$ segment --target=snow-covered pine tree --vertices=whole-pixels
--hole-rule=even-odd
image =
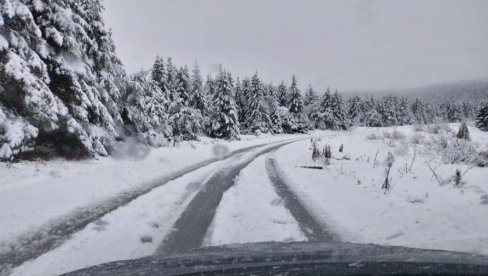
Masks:
[[[283,81],[282,81],[278,87],[277,90],[277,94],[278,102],[280,106],[287,106],[288,102],[288,95],[287,88]]]
[[[271,84],[270,83],[267,87],[266,99],[265,100],[267,104],[267,109],[269,114],[270,124],[268,128],[272,134],[280,134],[284,132],[282,126],[283,122],[280,113],[280,105],[278,95],[278,88]]]
[[[245,131],[245,119],[247,110],[247,106],[251,92],[251,80],[248,78],[244,78],[241,83],[239,89],[240,89],[238,94],[236,91],[236,96],[238,99],[236,98],[236,103],[238,106],[238,113],[240,125],[243,131]]]
[[[214,90],[210,129],[208,131],[211,137],[227,139],[232,140],[239,139],[239,124],[237,116],[237,108],[233,97],[234,93],[233,88],[226,72],[222,69],[221,69],[214,84]]]
[[[166,94],[167,92],[170,96],[170,99],[173,100],[177,99],[177,96],[175,91],[177,87],[178,84],[176,78],[177,74],[177,70],[175,65],[173,64],[171,56],[167,58],[166,67],[166,75],[165,80],[167,87],[167,88],[163,90],[167,90]]]
[[[300,91],[297,86],[297,82],[294,74],[292,77],[292,83],[289,88],[287,95],[288,100],[287,103],[288,111],[286,114],[282,114],[283,123],[282,128],[287,133],[303,133],[307,132],[310,127],[310,124],[302,113],[303,109],[303,97]]]
[[[136,136],[141,141],[152,146],[163,146],[173,134],[169,122],[167,106],[169,105],[169,99],[165,93],[160,88],[158,83],[152,79],[147,72],[140,72],[130,77],[126,84],[122,98],[125,103],[121,110],[123,120],[129,135]]]
[[[393,126],[398,125],[397,111],[399,105],[397,97],[391,96],[393,95],[389,95],[384,97],[378,102],[377,106],[377,110],[380,115],[381,115],[382,119],[382,126]]]
[[[259,134],[266,133],[270,130],[268,128],[271,124],[264,96],[264,88],[256,72],[251,79],[251,85],[250,89],[249,96],[246,102],[245,111],[244,126],[246,133]]]
[[[302,112],[303,108],[303,98],[301,93],[297,86],[297,81],[295,75],[293,75],[292,78],[292,82],[289,89],[289,94],[290,98],[288,102],[288,106],[289,110],[292,114],[299,114]]]
[[[476,107],[474,103],[470,101],[463,101],[462,104],[462,108],[463,118],[468,119],[474,119],[476,116]]]
[[[161,56],[157,56],[155,61],[152,67],[151,74],[151,76],[152,80],[156,82],[161,89],[162,90],[164,90],[166,79],[166,74],[164,60]]]
[[[202,113],[191,105],[191,91],[192,87],[188,69],[185,65],[177,71],[174,80],[175,93],[171,102],[169,111],[170,115],[169,121],[170,121],[172,128],[172,132],[175,139],[191,140],[197,138],[197,135],[201,134],[204,124]]]
[[[126,76],[120,62],[116,57],[110,32],[106,31],[101,14],[103,8],[99,0],[90,1],[82,0],[65,1],[57,0],[35,1],[3,0],[0,3],[0,26],[1,30],[0,47],[0,86],[3,90],[0,96],[4,117],[0,133],[2,144],[3,159],[10,159],[24,152],[34,150],[34,144],[45,146],[36,148],[37,152],[49,147],[58,154],[79,158],[96,154],[107,155],[107,146],[119,136],[120,118],[117,105],[120,100],[120,91],[116,84]],[[24,133],[13,140],[8,133],[13,133],[13,128],[18,133]]]
[[[315,92],[312,86],[310,84],[309,87],[306,92],[305,95],[304,101],[304,105],[313,105],[317,103],[318,101],[318,97]]]
[[[415,123],[420,124],[426,124],[428,123],[427,119],[427,115],[426,108],[422,102],[417,98],[416,97],[412,104],[411,108],[414,120]]]
[[[443,121],[450,122],[460,122],[463,118],[463,114],[461,106],[454,102],[445,100],[444,99],[439,106],[440,115],[442,116]]]
[[[207,75],[207,79],[204,85],[204,93],[207,98],[211,99],[215,93],[215,80],[209,75]]]
[[[322,97],[319,104],[313,112],[311,113],[310,118],[314,123],[315,127],[321,129],[332,129],[336,130],[347,129],[349,126],[349,121],[346,114],[343,104],[342,98],[337,91],[333,95],[328,88]]]
[[[412,116],[410,108],[410,105],[408,101],[409,100],[404,97],[400,97],[397,103],[396,112],[398,125],[407,125],[412,123]]]
[[[488,104],[486,105],[478,111],[478,113],[476,117],[476,121],[475,123],[477,128],[478,128],[483,131],[488,131]]]
[[[190,82],[191,89],[190,102],[190,106],[200,111],[206,123],[208,120],[208,100],[206,94],[204,93],[204,89],[203,82],[198,64],[195,63],[193,68],[191,77]]]
[[[376,102],[373,97],[371,97],[363,103],[365,112],[364,115],[364,125],[371,127],[379,127],[383,126],[382,116],[378,111],[379,108],[377,103]]]
[[[350,121],[347,115],[342,96],[341,96],[337,90],[336,90],[333,95],[332,97],[332,101],[334,113],[335,123],[334,129],[339,129],[346,130],[348,129],[350,125]]]
[[[198,110],[188,106],[183,98],[178,97],[171,103],[170,108],[170,116],[169,120],[171,123],[172,129],[173,139],[195,140],[199,134],[201,134],[204,127],[204,121],[202,115]]]
[[[188,106],[190,105],[191,97],[191,84],[188,67],[184,66],[178,70],[177,71],[174,82],[176,97],[180,98],[182,101],[183,105]]]
[[[348,103],[347,114],[350,120],[353,125],[361,125],[364,119],[364,113],[362,109],[363,105],[362,99],[358,96],[352,96],[348,101]]]

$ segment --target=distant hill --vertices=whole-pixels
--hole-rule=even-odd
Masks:
[[[446,100],[458,102],[473,102],[488,101],[488,79],[481,79],[479,80],[469,80],[447,83],[442,83],[412,88],[393,90],[395,89],[385,90],[366,90],[346,92],[343,94],[347,97],[355,95],[361,96],[370,95],[377,97],[393,94],[399,96],[403,96],[412,99],[417,98],[427,100],[431,102],[436,102]]]

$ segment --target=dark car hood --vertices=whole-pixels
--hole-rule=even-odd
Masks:
[[[286,275],[366,275],[426,275],[488,275],[488,256],[475,254],[435,250],[427,250],[393,246],[382,246],[370,244],[338,243],[309,243],[305,242],[283,243],[266,242],[262,243],[244,244],[202,248],[176,254],[161,256],[154,256],[133,260],[119,261],[100,265],[69,273],[64,275],[170,275],[194,274],[229,275],[272,275],[286,273]]]

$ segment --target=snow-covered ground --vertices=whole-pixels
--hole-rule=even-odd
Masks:
[[[125,192],[132,191],[155,182],[159,182],[166,176],[185,168],[216,156],[216,149],[222,152],[225,148],[229,152],[252,146],[298,138],[296,135],[271,136],[243,136],[241,140],[232,142],[221,141],[204,138],[199,142],[186,142],[176,147],[157,148],[151,150],[135,146],[135,148],[128,146],[122,151],[123,155],[119,158],[100,158],[96,160],[77,161],[70,162],[62,160],[57,160],[46,162],[26,162],[16,163],[9,166],[0,162],[0,253],[8,251],[11,244],[15,244],[17,238],[43,227],[51,222],[69,215],[80,209],[89,208]],[[215,147],[221,145],[226,147]]]
[[[462,251],[488,254],[488,169],[461,164],[446,164],[446,154],[434,147],[445,134],[433,134],[426,129],[416,132],[412,126],[392,128],[357,128],[344,132],[321,131],[310,135],[320,139],[319,146],[330,145],[333,157],[326,166],[323,159],[315,161],[311,159],[311,139],[295,142],[257,158],[243,169],[235,180],[235,185],[225,192],[206,235],[204,246],[237,243],[268,241],[300,241],[308,239],[269,180],[265,161],[271,157],[275,160],[289,188],[317,221],[343,241]],[[79,162],[53,161],[44,163],[23,162],[8,168],[3,165],[0,169],[0,187],[0,241],[4,251],[20,236],[70,214],[80,208],[85,208],[141,186],[160,180],[164,176],[213,157],[215,149],[212,139],[199,142],[186,143],[174,148],[153,149],[142,159],[123,159],[104,158]],[[12,275],[54,275],[96,264],[123,259],[137,258],[153,254],[172,228],[175,222],[199,190],[204,189],[205,179],[233,160],[226,159],[201,168],[169,182],[90,223],[53,250],[14,269]],[[229,151],[307,136],[265,136],[260,138],[252,137],[225,144]],[[472,146],[480,151],[488,147],[488,134],[470,126]],[[387,192],[381,187],[385,179],[385,159],[390,151],[395,158],[390,175],[393,187]],[[455,186],[453,177],[458,168],[463,174],[460,185]],[[236,162],[254,156],[251,152],[235,158]],[[301,166],[323,166],[322,170],[306,168]],[[457,130],[458,124],[450,124],[451,130]],[[341,154],[338,150],[342,144],[345,149]],[[436,180],[430,168],[438,175]]]
[[[283,200],[277,195],[267,175],[265,164],[265,160],[266,156],[261,156],[244,169],[236,180],[236,185],[229,189],[225,194],[220,204],[215,217],[213,223],[208,231],[204,245],[208,246],[237,243],[244,243],[270,241],[278,241],[285,242],[306,240],[305,235],[301,231],[297,223],[283,204]]]
[[[413,135],[424,135],[426,142],[436,135],[425,132],[415,132],[411,126],[383,129],[358,128],[323,140],[318,143],[331,145],[333,156],[330,165],[324,166],[324,170],[305,169],[300,167],[306,165],[322,165],[323,161],[313,162],[311,158],[310,141],[297,142],[282,148],[277,153],[278,164],[289,180],[291,188],[314,215],[340,235],[341,239],[345,241],[460,251],[488,254],[488,168],[472,167],[461,164],[444,164],[437,153],[427,149],[423,143],[417,145],[409,142]],[[387,194],[382,188],[385,177],[385,160],[389,151],[395,159],[391,172],[392,188]],[[479,150],[488,146],[488,135],[470,126],[472,140]],[[405,138],[397,140],[386,139],[368,140],[367,135],[373,133],[381,137],[386,130],[391,133],[396,130],[405,134]],[[455,187],[452,180],[457,168],[463,173],[461,187]],[[433,175],[428,165],[447,183],[440,185]],[[410,172],[405,172],[405,167],[410,168],[416,145],[418,153]],[[379,163],[374,167],[373,163],[377,150]],[[342,143],[344,147],[344,153],[337,152]],[[452,130],[457,130],[458,124],[450,124]],[[347,155],[351,160],[340,160]]]

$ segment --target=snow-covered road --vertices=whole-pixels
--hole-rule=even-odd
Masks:
[[[298,138],[248,147],[234,151],[224,158],[206,160],[173,173],[157,184],[138,189],[131,193],[125,193],[119,198],[105,202],[99,206],[75,214],[56,224],[52,224],[50,229],[40,231],[23,240],[23,243],[0,255],[4,273],[12,268],[13,275],[54,275],[101,263],[124,259],[137,258],[154,254],[162,254],[200,247],[204,241],[210,225],[214,219],[215,213],[224,193],[234,185],[236,177],[245,168],[259,157],[286,145],[304,138]],[[292,219],[292,224],[299,230],[298,223]],[[300,234],[298,240],[305,240],[305,235]]]

